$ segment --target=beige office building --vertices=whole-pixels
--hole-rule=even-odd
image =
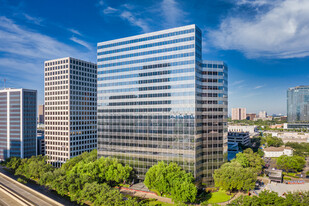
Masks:
[[[246,119],[246,108],[232,108],[232,120],[242,120]]]
[[[97,145],[97,119],[96,121],[97,109],[96,103],[97,99],[96,95],[97,79],[97,68],[96,64],[69,57],[58,59],[45,61],[45,133],[46,155],[54,166],[59,166],[70,158],[81,154],[81,153],[95,149]]]
[[[38,110],[38,124],[44,124],[44,105],[39,105]]]

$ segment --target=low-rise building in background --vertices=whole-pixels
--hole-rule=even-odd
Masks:
[[[270,158],[273,157],[279,157],[283,155],[292,156],[293,156],[293,149],[289,147],[266,147],[268,148],[264,148],[264,157]]]
[[[249,120],[254,120],[255,117],[256,119],[256,114],[254,113],[249,113],[247,114],[246,115],[246,119]]]
[[[245,146],[249,146],[250,144],[250,137],[249,132],[228,132],[228,142],[231,143],[238,143]]]
[[[228,125],[228,132],[247,132],[251,135],[249,136],[253,136],[257,134],[258,134],[258,130],[257,126],[253,125]]]

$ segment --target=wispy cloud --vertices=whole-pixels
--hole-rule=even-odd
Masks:
[[[71,37],[70,40],[72,40],[72,41],[81,45],[85,47],[90,50],[92,50],[92,48],[89,43],[86,42],[82,40],[75,37]]]
[[[43,65],[44,60],[45,60],[70,56],[90,61],[95,61],[95,53],[88,51],[90,52],[79,51],[73,47],[50,36],[46,35],[24,26],[18,24],[6,17],[2,16],[0,18],[0,51],[2,54],[0,60],[0,80],[3,81],[3,77],[7,79],[7,86],[12,87],[20,87],[32,89],[37,89],[39,92],[39,97],[40,103],[43,103],[44,72]]]
[[[254,18],[236,17],[233,14],[224,19],[221,23],[219,29],[209,31],[209,42],[213,42],[216,47],[226,50],[238,50],[243,52],[247,57],[252,58],[266,57],[273,58],[287,58],[304,57],[309,56],[309,41],[307,41],[309,34],[309,29],[308,25],[309,19],[309,0],[276,0],[270,9],[265,9],[265,11],[257,13]],[[250,3],[253,6],[260,6],[272,1],[244,0],[237,4],[246,4]]]
[[[179,25],[182,24],[183,21],[187,13],[180,8],[179,3],[174,0],[163,0],[161,3],[162,13],[165,20],[165,25],[168,27],[174,27]]]
[[[239,81],[235,81],[229,84],[229,86],[236,86],[241,84],[245,81],[243,80],[237,80]]]
[[[70,28],[67,30],[73,33],[74,34],[78,34],[76,35],[82,36],[82,35],[79,31],[75,29]]]
[[[146,20],[145,22],[145,19],[136,17],[132,12],[128,11],[123,11],[120,16],[122,16],[120,17],[126,20],[131,24],[135,26],[137,26],[141,28],[144,32],[149,32],[150,30],[149,26]]]
[[[255,87],[253,88],[255,89],[259,89],[265,86],[266,85],[259,85]]]
[[[96,5],[100,8],[100,13],[106,16],[115,17],[119,17],[125,21],[129,22],[133,26],[141,28],[143,32],[148,32],[153,31],[154,27],[167,28],[175,27],[183,24],[186,20],[187,12],[183,11],[178,1],[173,0],[164,0],[160,1],[156,1],[150,5],[140,5],[138,4],[134,5],[126,3],[121,5],[116,8],[110,6],[105,3],[98,2]],[[152,20],[157,18],[157,21]],[[147,0],[143,2],[148,2]]]
[[[26,29],[14,23],[12,20],[2,16],[0,19],[0,51],[3,52],[16,55],[20,55],[24,57],[45,59],[56,58],[77,54],[80,53],[72,47],[65,44],[49,36]]]
[[[109,6],[103,10],[103,13],[106,14],[110,14],[114,13],[118,11],[118,9],[113,8]]]
[[[36,24],[37,25],[41,25],[41,24],[43,20],[42,18],[34,17],[29,15],[25,13],[21,14],[30,22]]]
[[[272,1],[266,0],[235,0],[235,3],[238,5],[244,5],[257,6],[261,6],[273,4],[277,3],[278,1],[282,1],[280,0],[270,0]]]

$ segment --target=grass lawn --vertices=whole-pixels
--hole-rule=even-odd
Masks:
[[[173,206],[173,204],[165,203],[160,201],[154,200],[147,203],[149,203],[149,206]]]
[[[215,203],[225,202],[229,200],[230,200],[231,196],[232,195],[227,195],[225,191],[221,190],[220,191],[211,193],[208,194],[209,197],[210,198],[205,201],[210,204]]]

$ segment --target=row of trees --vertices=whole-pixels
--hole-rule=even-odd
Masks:
[[[255,183],[257,179],[257,173],[260,172],[265,163],[261,157],[256,153],[254,153],[252,149],[249,148],[240,153],[237,154],[235,159],[230,162],[223,164],[219,169],[215,170],[214,175],[215,186],[223,189],[229,191],[238,191],[240,190],[245,191],[249,191],[255,187]]]
[[[91,202],[95,205],[123,205],[127,206],[132,205],[144,205],[144,202],[140,202],[133,198],[129,198],[124,201],[124,196],[116,189],[114,187],[133,178],[132,168],[128,166],[124,166],[114,158],[103,158],[97,159],[97,151],[95,150],[89,153],[86,152],[77,157],[71,159],[60,168],[53,168],[51,165],[46,163],[46,157],[39,156],[26,159],[21,159],[13,157],[7,160],[4,164],[15,172],[16,175],[22,175],[54,190],[59,194],[63,196],[68,195],[72,201],[77,201],[78,203]]]
[[[299,193],[300,192],[290,193],[286,194],[285,197],[279,197],[277,193],[268,191],[264,191],[259,194],[259,196],[241,196],[235,200],[231,202],[228,206],[265,206],[270,205],[291,206],[302,206],[309,205],[309,192],[305,192]]]
[[[54,168],[46,162],[46,157],[39,156],[26,159],[22,159],[13,157],[4,162],[4,165],[13,170],[16,175],[21,175],[36,181],[40,184],[54,190],[59,194],[63,196],[68,195],[72,201],[76,201],[79,203],[91,202],[95,205],[145,205],[146,201],[138,201],[132,197],[123,202],[124,196],[115,187],[132,180],[135,176],[132,167],[126,165],[122,165],[117,159],[108,157],[97,159],[97,151],[93,150],[90,154],[86,152],[69,160],[59,168]],[[191,202],[195,201],[197,193],[197,189],[194,183],[194,178],[192,174],[185,171],[175,163],[171,163],[167,164],[162,161],[150,168],[146,174],[145,181],[145,185],[150,189],[156,190],[162,195],[170,196],[172,200],[178,203]]]

